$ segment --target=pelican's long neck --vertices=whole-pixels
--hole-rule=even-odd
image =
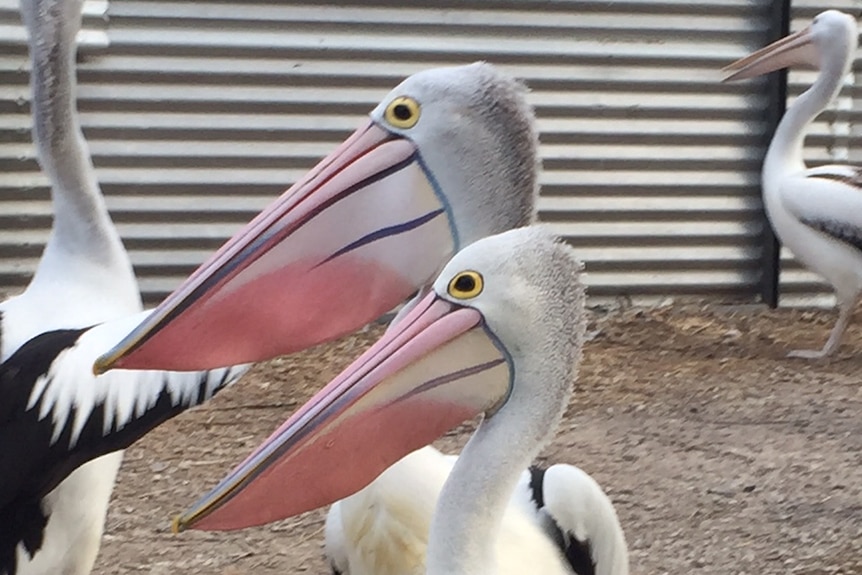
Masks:
[[[789,171],[800,171],[805,169],[803,158],[804,139],[809,125],[819,113],[825,109],[838,93],[851,63],[851,54],[847,53],[842,60],[825,58],[821,71],[813,85],[797,98],[781,119],[769,147],[764,161],[763,172],[764,183],[769,182]]]
[[[22,13],[29,30],[29,43],[32,65],[31,74],[33,133],[41,166],[50,179],[54,218],[51,234],[33,283],[41,277],[50,276],[50,281],[56,281],[58,273],[64,276],[71,275],[81,263],[93,263],[134,284],[134,279],[128,258],[105,205],[79,122],[76,109],[75,36],[81,22],[81,0],[22,0]]]
[[[483,421],[460,455],[441,493],[431,526],[427,551],[427,575],[492,575],[497,572],[495,545],[504,514],[522,471],[527,468],[543,446],[550,438],[564,410],[570,388],[568,382],[557,385],[546,379],[535,379],[548,382],[548,396],[531,395],[515,380],[511,397],[497,413]],[[524,360],[517,365],[516,376],[539,378],[548,373],[539,365],[526,365]]]

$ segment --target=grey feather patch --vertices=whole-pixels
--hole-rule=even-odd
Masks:
[[[862,229],[848,224],[833,220],[820,220],[809,218],[801,218],[800,221],[811,228],[852,246],[858,250],[862,251]]]

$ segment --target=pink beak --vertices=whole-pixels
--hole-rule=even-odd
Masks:
[[[723,71],[729,74],[723,82],[751,78],[794,65],[806,65],[816,68],[819,64],[818,56],[816,48],[812,41],[811,33],[809,27],[798,32],[787,36],[761,49],[726,66]]]
[[[391,310],[422,286],[429,284],[458,247],[448,204],[413,143],[371,123],[360,129],[225,244],[213,257],[199,268],[118,345],[98,359],[94,367],[97,374],[113,368],[175,370],[199,370],[251,362],[295,352],[349,333]]]
[[[494,412],[508,397],[513,372],[507,351],[486,327],[480,313],[473,309],[456,306],[430,293],[371,348],[303,406],[212,491],[174,521],[174,529],[232,530],[267,523],[326,505],[362,489],[401,457],[427,444],[460,423],[480,413]]]

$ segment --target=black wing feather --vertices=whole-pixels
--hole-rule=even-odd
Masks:
[[[596,575],[596,565],[592,557],[592,551],[589,541],[579,541],[573,533],[563,531],[550,512],[544,512],[544,516],[547,520],[546,526],[552,539],[558,544],[574,571],[578,575]],[[538,466],[532,466],[528,469],[531,475],[529,485],[532,499],[539,511],[543,511],[545,506],[544,491],[544,478],[546,469]]]
[[[42,547],[44,530],[49,515],[42,505],[42,499],[75,470],[85,463],[103,455],[128,447],[158,425],[188,409],[189,405],[175,405],[166,385],[152,406],[139,416],[134,414],[119,431],[115,429],[104,436],[104,403],[96,403],[75,444],[70,447],[74,413],[70,413],[58,440],[52,441],[54,426],[51,415],[39,420],[40,402],[27,409],[31,393],[39,378],[48,373],[52,364],[63,351],[73,348],[86,329],[48,331],[30,340],[0,365],[0,506],[0,573],[15,574],[15,547],[22,542],[31,555]],[[198,404],[206,399],[205,383],[210,372],[200,372]],[[219,386],[232,382],[230,371],[226,369]],[[83,384],[93,381],[89,377]]]
[[[43,510],[38,489],[32,484],[36,450],[30,447],[49,442],[54,430],[50,420],[38,421],[38,408],[33,417],[22,416],[28,402],[30,393],[39,377],[47,372],[59,354],[72,346],[84,330],[62,330],[43,334],[28,342],[0,366],[0,469],[0,526],[0,572],[10,575],[17,570],[16,548],[21,542],[31,556],[41,548],[48,517]]]

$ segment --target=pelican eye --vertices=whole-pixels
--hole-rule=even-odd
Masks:
[[[418,102],[410,97],[403,96],[394,99],[386,108],[384,116],[387,122],[394,127],[405,129],[412,128],[418,121],[420,114],[420,106]]]
[[[456,275],[450,282],[448,286],[448,292],[450,296],[459,299],[469,299],[478,296],[484,288],[482,275],[474,271],[465,271]]]

